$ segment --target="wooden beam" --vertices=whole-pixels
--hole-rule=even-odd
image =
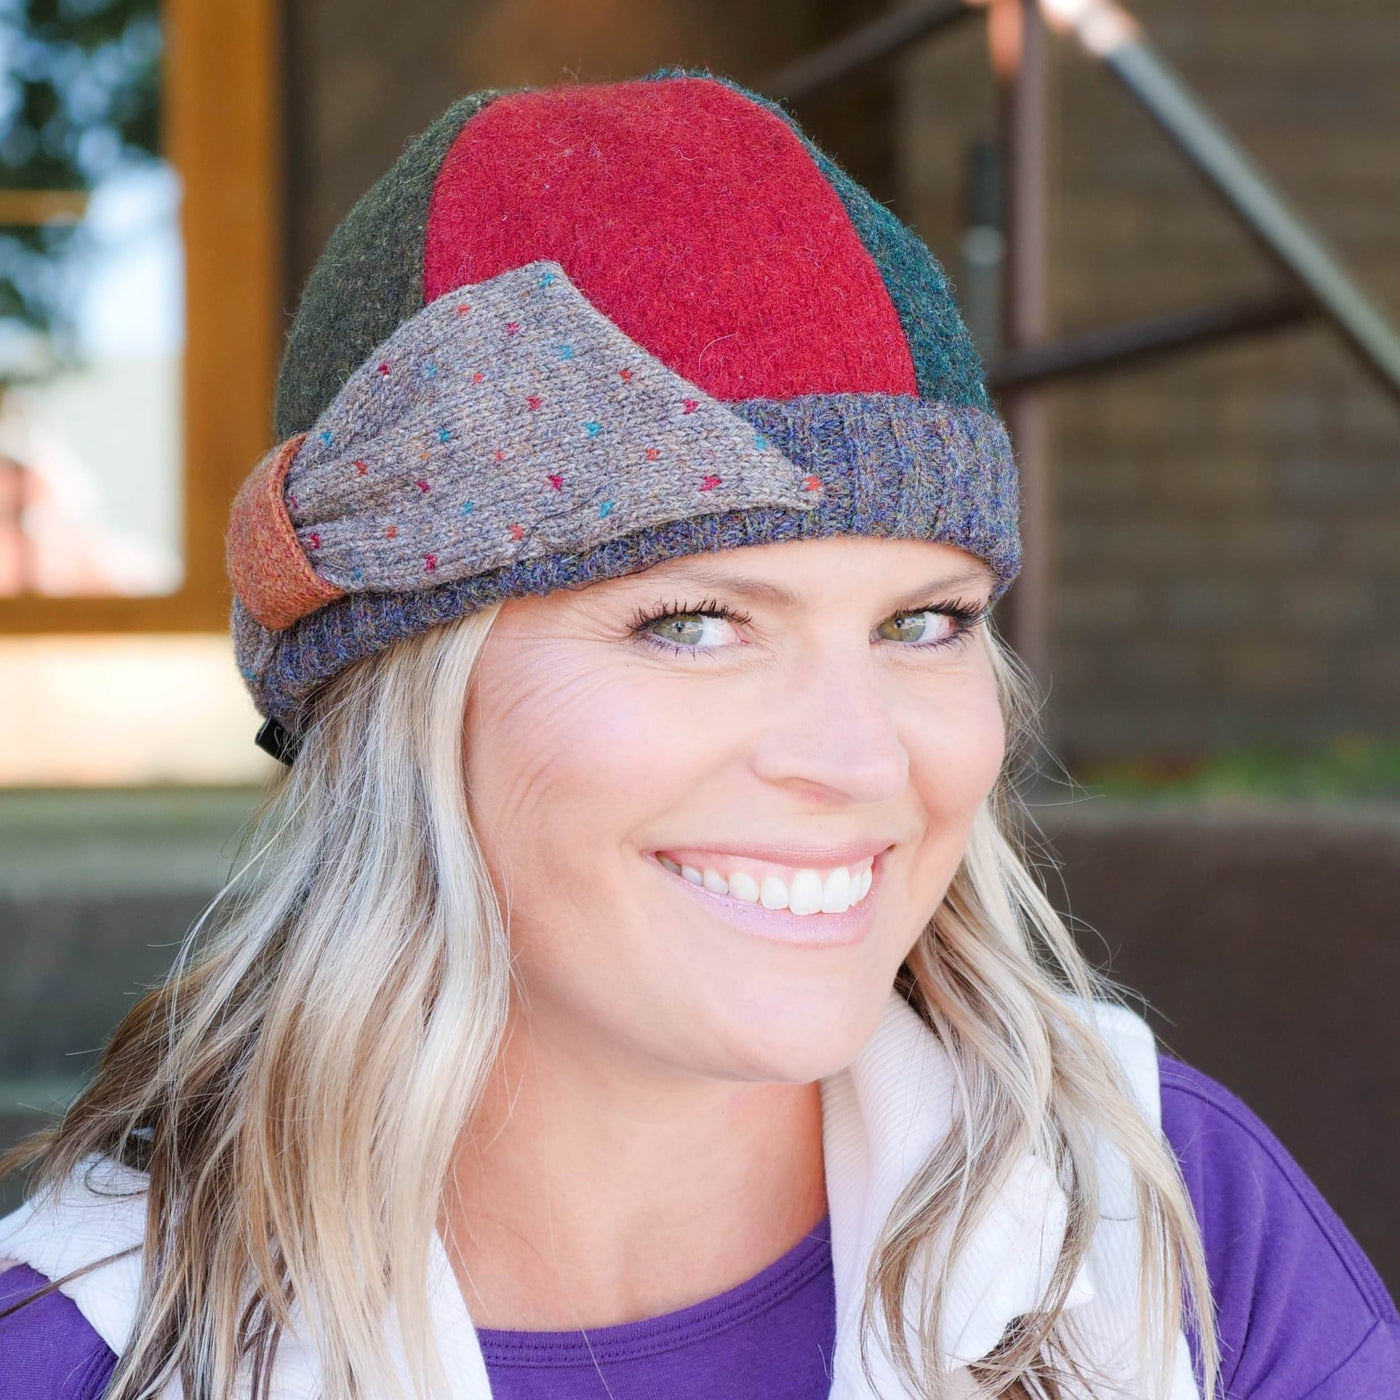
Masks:
[[[1005,173],[1006,212],[1002,342],[1009,354],[1044,341],[1049,327],[1048,267],[1050,102],[1048,37],[1036,0],[994,0],[988,14],[990,47],[999,87],[998,115]],[[1051,625],[1055,535],[1049,406],[1040,391],[1020,385],[1006,396],[1004,414],[1020,469],[1022,570],[1007,599],[1010,643],[1024,664],[1045,690],[1051,680]]]

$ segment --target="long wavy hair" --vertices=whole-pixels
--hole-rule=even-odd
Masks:
[[[278,1340],[296,1328],[315,1349],[328,1398],[398,1395],[395,1355],[408,1357],[414,1390],[433,1395],[445,1384],[428,1320],[427,1263],[455,1148],[489,1075],[505,1026],[510,987],[508,935],[467,810],[463,719],[475,668],[497,611],[493,607],[399,643],[346,669],[313,698],[297,762],[269,790],[231,880],[194,927],[167,979],[138,1002],[118,1026],[90,1083],[59,1121],[0,1159],[0,1172],[30,1170],[30,1190],[59,1186],[95,1154],[139,1168],[148,1180],[142,1292],[133,1336],[116,1367],[107,1400],[146,1400],[177,1378],[188,1400],[228,1400],[239,1383],[268,1398]],[[946,1047],[958,1079],[956,1124],[894,1207],[871,1265],[863,1317],[866,1343],[881,1329],[908,1389],[929,1400],[948,1394],[937,1345],[946,1281],[985,1207],[1027,1149],[1054,1165],[1069,1199],[1068,1229],[1046,1295],[974,1373],[985,1394],[1006,1397],[1101,1394],[1063,1306],[1100,1214],[1096,1153],[1106,1144],[1127,1162],[1136,1192],[1141,1249],[1139,1312],[1143,1400],[1166,1397],[1177,1329],[1193,1317],[1211,1397],[1219,1364],[1201,1239],[1174,1156],[1137,1107],[1086,1009],[1116,992],[1093,973],[1032,873],[1017,765],[1036,737],[1032,686],[986,624],[1009,739],[1006,765],[981,811],[948,892],[900,972],[899,989]],[[941,1271],[924,1267],[932,1242],[943,1241]],[[403,1351],[391,1352],[385,1320],[393,1313]]]

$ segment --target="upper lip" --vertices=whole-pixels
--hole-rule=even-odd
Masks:
[[[846,842],[818,845],[770,843],[752,845],[728,842],[685,841],[657,849],[663,853],[670,849],[700,851],[763,863],[799,867],[848,866],[879,855],[895,844],[889,840],[871,839],[854,839]]]

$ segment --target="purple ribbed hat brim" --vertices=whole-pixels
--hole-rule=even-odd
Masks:
[[[237,602],[233,613],[237,650],[260,709],[295,734],[304,702],[320,684],[350,664],[389,645],[507,598],[545,593],[631,574],[671,558],[709,551],[839,535],[916,539],[954,545],[988,564],[996,577],[995,598],[1009,586],[1020,566],[1017,472],[1010,443],[1001,420],[974,407],[952,407],[905,395],[845,394],[727,403],[801,470],[821,474],[825,489],[815,510],[759,507],[695,516],[645,528],[579,553],[561,553],[530,559],[459,581],[409,591],[353,594],[326,605],[279,633],[262,628]]]

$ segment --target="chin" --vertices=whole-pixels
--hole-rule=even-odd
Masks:
[[[718,1053],[707,1071],[735,1079],[804,1084],[825,1078],[849,1066],[871,1038],[892,994],[898,960],[868,958],[866,966],[853,965],[853,959],[844,959],[824,972],[813,968],[804,975],[777,979],[758,975],[745,980],[741,989],[731,976],[703,999],[710,1002],[703,1018],[711,1030],[711,1044]]]

